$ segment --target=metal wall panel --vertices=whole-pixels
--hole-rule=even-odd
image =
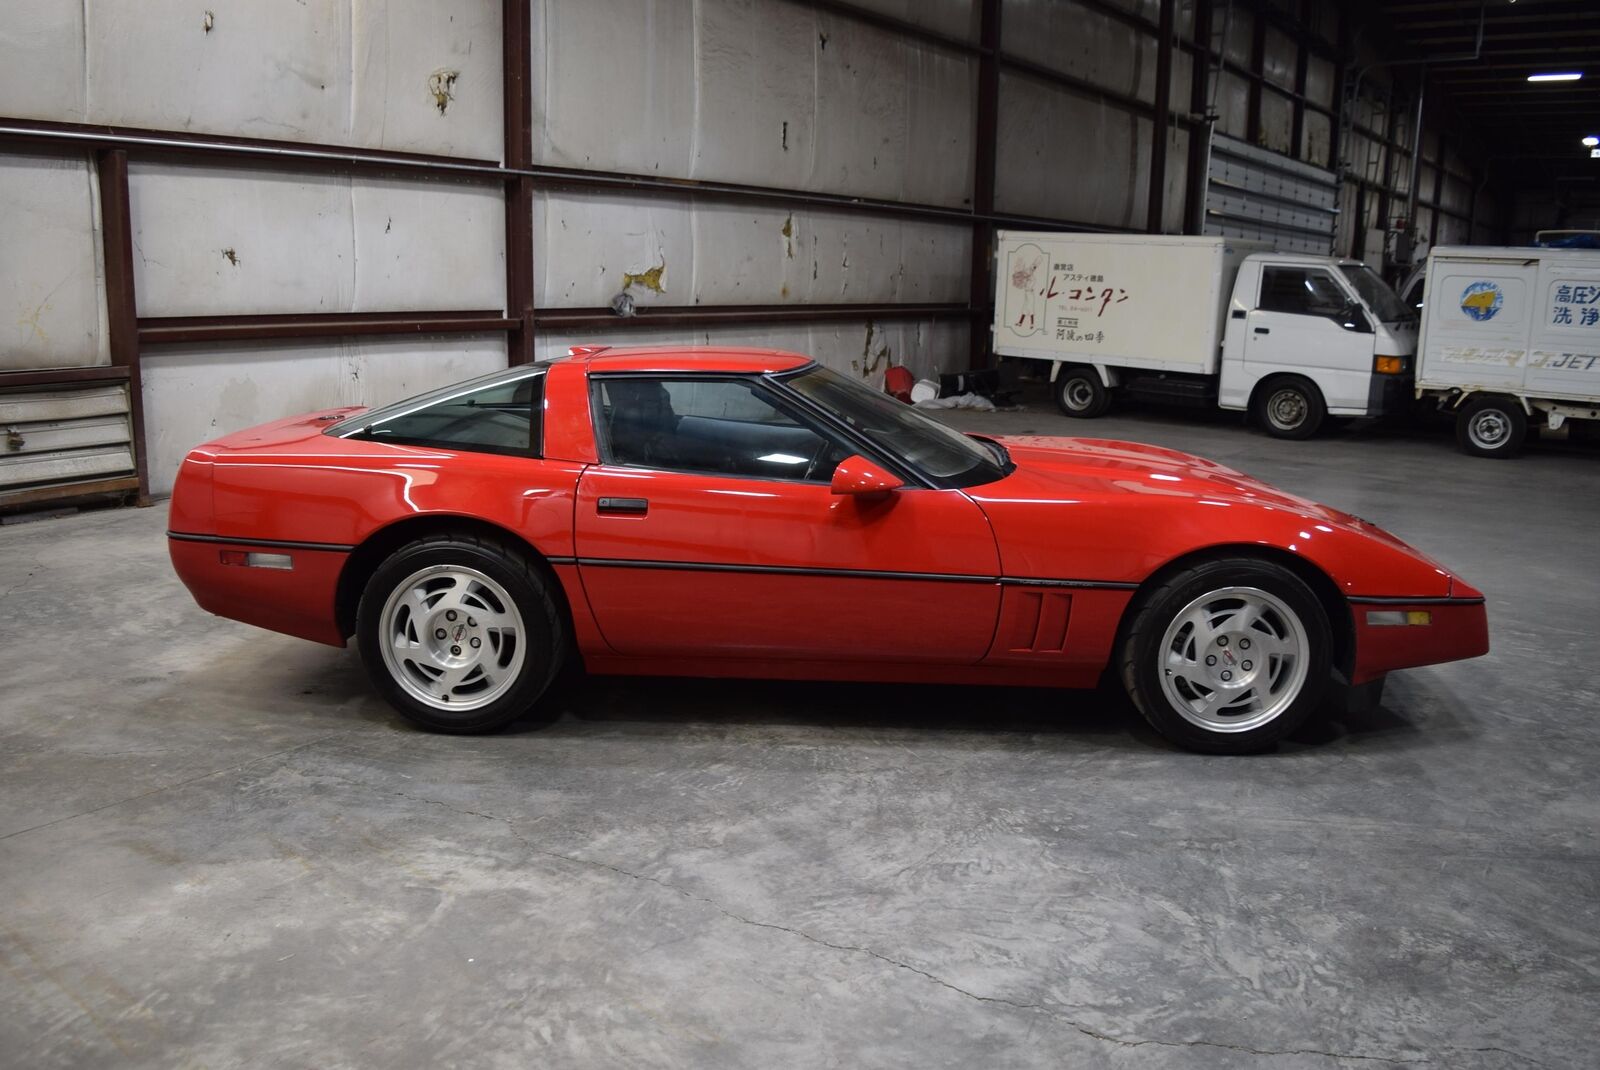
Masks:
[[[58,0],[6,0],[0,22],[0,109],[12,116],[82,121],[86,110],[83,4]]]
[[[639,201],[620,194],[550,193],[538,197],[535,232],[538,297],[540,308],[603,306],[625,288],[637,305],[832,303],[858,301],[957,302],[965,299],[971,240],[970,227],[811,209],[788,210],[710,202]]]
[[[1116,18],[1059,0],[1006,0],[1002,20],[1002,48],[1009,54],[1148,102],[1154,99],[1156,45],[1152,37]]]
[[[349,0],[304,0],[294,3],[240,3],[207,5],[190,0],[87,0],[88,121],[161,129],[204,131],[259,137],[338,143],[347,140],[351,92]]]
[[[976,40],[978,0],[851,0],[856,6],[901,19],[916,25],[962,40]]]
[[[1220,135],[1213,141],[1207,198],[1206,233],[1270,241],[1282,252],[1328,253],[1333,247],[1339,184],[1333,173]]]
[[[368,147],[495,160],[502,159],[502,65],[500,0],[451,0],[447,4],[409,0],[354,0],[351,15],[354,47],[350,141]]]
[[[696,112],[694,7],[686,0],[551,0],[533,5],[534,155],[539,163],[687,178],[692,173]],[[595,56],[607,56],[604,72],[596,71]]]
[[[535,29],[535,154],[540,163],[788,187],[803,190],[957,205],[970,198],[973,157],[972,77],[976,67],[971,58],[845,18],[780,0],[549,0]],[[608,56],[604,77],[596,77],[593,56]]]
[[[504,220],[502,194],[497,186],[469,183],[281,173],[167,164],[137,164],[130,168],[136,283],[141,316],[177,316],[404,310],[501,309],[504,305]]]
[[[102,263],[94,169],[85,156],[0,155],[0,305],[0,370],[107,365],[110,361],[106,332],[107,313],[101,276]]]
[[[499,160],[501,151],[502,97],[499,0],[454,0],[446,5],[403,0],[264,0],[208,5],[190,0],[7,0],[0,31],[0,110],[12,116],[339,144]]]
[[[1147,205],[1146,179],[1150,146],[1149,123],[1115,107],[1071,90],[1020,75],[1001,75],[995,198],[998,210],[1022,214],[1059,217],[1115,228],[1142,229]]]
[[[143,375],[151,493],[169,494],[178,464],[189,450],[200,443],[275,418],[339,405],[382,404],[506,366],[504,340],[498,336],[458,336],[447,338],[333,340],[290,346],[268,343],[239,343],[215,346],[150,347],[143,356]]]

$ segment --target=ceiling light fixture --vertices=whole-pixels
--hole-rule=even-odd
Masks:
[[[1581,72],[1556,72],[1554,73],[1543,73],[1528,75],[1527,82],[1563,82],[1580,80],[1583,76]]]
[[[1592,136],[1587,136],[1582,139],[1582,144],[1587,147],[1592,147],[1600,146],[1600,137],[1590,135]]]

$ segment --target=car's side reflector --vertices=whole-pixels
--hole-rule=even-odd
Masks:
[[[293,564],[291,555],[224,550],[219,552],[221,564],[282,570],[293,570]]]
[[[1430,611],[1368,610],[1366,618],[1368,626],[1424,626],[1431,625],[1431,615]]]

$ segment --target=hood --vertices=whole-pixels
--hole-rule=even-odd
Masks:
[[[1092,496],[1148,495],[1171,499],[1223,499],[1269,504],[1324,519],[1356,520],[1314,501],[1292,495],[1230,468],[1201,457],[1161,447],[1114,440],[1034,436],[1001,437],[1017,468],[1002,484],[1022,478],[1039,497],[1079,501]]]
[[[1178,451],[1136,443],[1096,439],[1020,436],[1000,438],[1016,466],[1005,478],[966,491],[991,517],[1007,575],[1138,582],[1166,563],[1191,552],[1219,546],[1265,546],[1302,556],[1324,569],[1347,595],[1393,589],[1428,597],[1449,593],[1449,573],[1395,536],[1355,516],[1280,489],[1212,461]]]

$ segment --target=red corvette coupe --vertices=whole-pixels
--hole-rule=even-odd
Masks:
[[[565,358],[493,374],[377,410],[339,409],[278,421],[198,447],[183,461],[171,503],[169,549],[178,574],[207,611],[339,647],[354,634],[375,685],[402,714],[425,727],[452,732],[490,731],[530,709],[571,658],[591,672],[1080,687],[1117,682],[1157,729],[1183,746],[1210,752],[1246,752],[1272,745],[1341,688],[1376,690],[1389,670],[1478,656],[1488,649],[1484,597],[1474,588],[1381,529],[1188,454],[1107,440],[966,436],[801,355],[747,349],[582,347]]]

